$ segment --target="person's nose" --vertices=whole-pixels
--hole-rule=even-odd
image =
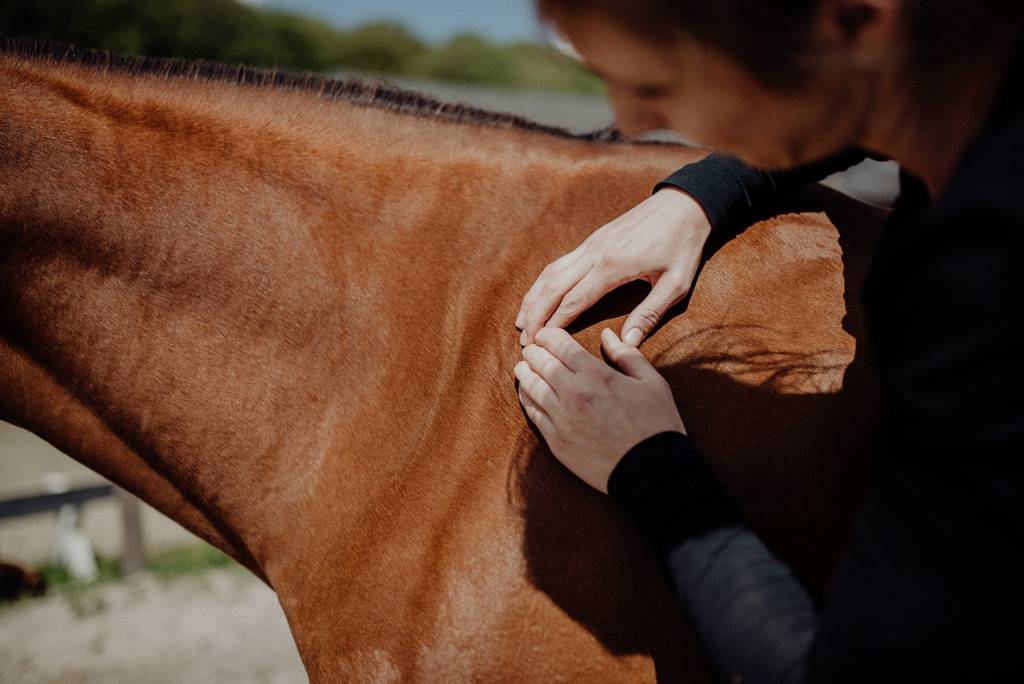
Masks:
[[[668,128],[667,120],[658,112],[647,105],[609,89],[609,94],[614,110],[616,128],[624,135],[628,137],[637,137],[652,131]]]
[[[624,135],[631,138],[639,137],[646,133],[667,129],[668,126],[663,118],[658,114],[651,112],[634,112],[627,115],[616,114],[616,128]]]

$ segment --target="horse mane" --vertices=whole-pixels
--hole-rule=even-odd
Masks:
[[[385,81],[368,81],[356,78],[339,79],[317,74],[266,69],[201,60],[191,60],[124,55],[104,50],[85,48],[65,44],[0,35],[0,56],[7,55],[28,59],[93,67],[103,71],[133,75],[153,76],[170,80],[201,80],[226,84],[311,93],[320,98],[351,103],[358,106],[375,107],[393,112],[455,123],[514,129],[588,142],[623,144],[629,142],[612,126],[587,133],[578,134],[563,128],[539,123],[515,114],[491,111],[460,103],[447,103],[413,90],[404,89]]]

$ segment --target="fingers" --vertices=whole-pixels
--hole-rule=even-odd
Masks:
[[[636,347],[626,344],[612,331],[606,328],[602,330],[601,337],[602,346],[608,356],[622,372],[631,377],[641,380],[647,379],[654,375],[658,375],[657,371]]]
[[[548,327],[564,328],[568,325],[610,291],[621,285],[622,281],[614,281],[597,269],[591,269],[569,292],[565,294],[557,308],[551,317],[544,325]]]
[[[567,292],[583,279],[590,267],[570,253],[549,265],[541,274],[524,297],[517,320],[523,331],[519,342],[524,346],[534,341],[534,336],[552,314]]]
[[[648,295],[627,318],[622,329],[622,338],[625,343],[635,347],[639,345],[641,341],[647,337],[669,309],[675,304],[684,298],[688,292],[689,283],[676,274],[665,273],[655,282],[651,291]]]
[[[523,389],[521,384],[518,393],[518,395],[521,403],[529,419],[537,426],[545,440],[550,440],[550,436],[554,434],[554,424],[549,416]]]
[[[558,394],[562,394],[574,384],[574,373],[546,349],[537,345],[530,344],[523,349],[523,357],[527,362],[532,370],[543,378],[554,390]]]
[[[554,391],[543,378],[532,370],[527,362],[521,361],[514,367],[514,373],[520,385],[520,392],[526,395],[542,410],[549,414],[557,405],[557,398]]]
[[[604,373],[609,371],[607,365],[591,354],[583,347],[567,332],[561,328],[544,327],[538,331],[535,337],[535,343],[548,351],[571,371],[578,373],[579,372]]]

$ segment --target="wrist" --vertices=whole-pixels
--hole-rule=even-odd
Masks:
[[[673,213],[678,224],[684,226],[693,237],[702,243],[707,241],[712,231],[712,225],[707,212],[701,203],[692,195],[681,188],[666,184],[654,193],[654,197],[658,198]]]
[[[609,476],[607,487],[610,497],[621,505],[645,537],[664,555],[686,539],[717,529],[742,523],[742,517],[735,503],[724,490],[712,471],[699,457],[691,441],[681,433],[663,432],[645,439],[627,452]]]

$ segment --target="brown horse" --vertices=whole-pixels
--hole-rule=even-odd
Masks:
[[[513,321],[521,296],[541,267],[647,195],[654,182],[702,153],[682,147],[601,141],[380,86],[6,43],[0,54],[0,417],[22,425],[144,499],[244,564],[276,590],[311,678],[316,681],[705,681],[709,673],[652,557],[613,505],[561,469],[532,432],[515,398],[512,369],[520,353]],[[826,582],[860,499],[875,398],[864,350],[858,298],[880,215],[820,189],[722,247],[707,261],[694,295],[644,346],[673,386],[694,439],[772,547],[818,589]],[[629,286],[601,304],[573,329],[595,351],[599,326],[616,324],[641,292]]]

